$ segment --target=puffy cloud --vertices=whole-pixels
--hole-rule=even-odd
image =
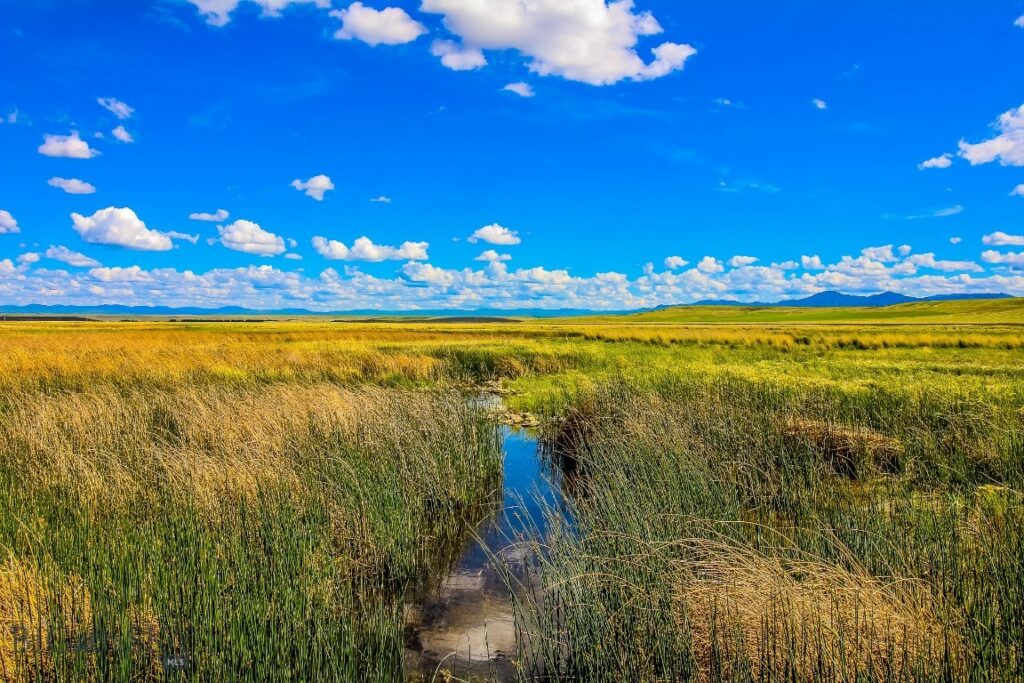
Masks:
[[[44,134],[44,142],[38,149],[39,154],[50,157],[82,159],[88,159],[98,156],[100,152],[90,147],[87,141],[80,138],[78,131],[74,131],[69,135],[62,135]]]
[[[987,250],[982,253],[981,257],[986,263],[1016,266],[1024,266],[1024,252],[1019,253],[1011,252],[1002,253],[992,250]]]
[[[634,12],[633,0],[618,0],[609,4],[604,0],[534,0],[530,2],[499,0],[423,0],[421,7],[423,11],[442,15],[447,29],[460,38],[467,48],[479,50],[517,50],[529,59],[528,69],[543,76],[554,75],[595,85],[608,85],[627,79],[641,81],[661,77],[682,68],[696,50],[688,45],[666,42],[653,49],[653,60],[647,62],[636,52],[639,38],[662,33],[662,28],[650,12]]]
[[[468,71],[484,67],[488,63],[482,51],[478,49],[465,47],[449,40],[435,40],[431,46],[431,54],[439,58],[443,66],[454,71]]]
[[[954,245],[960,244],[962,242],[962,238],[958,236],[952,236],[954,237],[950,237],[949,242]]]
[[[236,10],[243,0],[188,0],[192,5],[196,6],[200,14],[204,16],[208,24],[214,26],[224,26],[229,22],[231,13]],[[317,7],[326,9],[330,7],[330,0],[248,0],[262,8],[264,16],[274,17],[279,16],[282,10],[292,4],[312,4]]]
[[[496,223],[479,228],[468,239],[469,242],[474,244],[481,241],[497,245],[502,245],[506,246],[517,245],[521,243],[521,239],[518,235],[517,231],[511,230]]]
[[[820,257],[817,255],[809,256],[805,255],[801,257],[801,264],[804,270],[821,270],[825,268]]]
[[[20,232],[20,228],[16,220],[9,211],[0,209],[0,234],[11,234]]]
[[[729,266],[735,268],[749,266],[759,261],[756,257],[740,255],[735,255],[728,262]]]
[[[918,169],[922,170],[929,169],[942,169],[949,168],[952,164],[952,154],[946,153],[939,156],[930,158],[922,162],[918,165]]]
[[[430,245],[426,242],[405,242],[399,247],[374,244],[369,238],[364,236],[356,239],[351,248],[338,240],[332,240],[316,235],[312,240],[312,244],[317,253],[326,259],[335,260],[379,262],[389,260],[398,260],[419,261],[428,259],[427,249]]]
[[[497,251],[492,249],[493,250],[487,250],[482,253],[475,259],[476,261],[493,262],[508,261],[512,259],[511,255],[498,253]]]
[[[862,249],[861,255],[867,259],[883,262],[893,262],[898,260],[893,251],[893,244],[881,246],[869,247]]]
[[[791,260],[780,262],[774,262],[770,265],[772,269],[783,270],[794,270],[798,269],[801,265],[797,261]]]
[[[121,142],[126,144],[130,144],[134,142],[134,137],[127,131],[123,125],[120,125],[112,130],[112,135]]]
[[[190,220],[212,222],[224,222],[230,215],[228,211],[223,209],[219,209],[213,213],[199,212],[191,213],[189,216]]]
[[[378,11],[359,2],[354,2],[346,9],[331,11],[330,15],[342,21],[342,26],[335,34],[335,38],[345,40],[358,39],[372,46],[383,45],[396,45],[412,42],[428,31],[423,25],[413,19],[401,8],[389,7]]]
[[[105,98],[98,98],[97,102],[100,106],[109,111],[121,120],[125,120],[131,117],[134,113],[134,109],[125,103],[109,96]]]
[[[18,256],[17,261],[22,264],[32,264],[36,263],[40,261],[41,257],[38,253],[34,252],[27,252]]]
[[[1017,196],[1024,197],[1024,184],[1019,184],[1011,191],[1010,196]]]
[[[78,252],[73,251],[64,246],[50,246],[45,253],[45,257],[51,259],[59,261],[75,267],[91,268],[101,266],[99,262],[92,258]]]
[[[811,100],[811,104],[818,110],[827,110],[827,103],[823,100],[819,98],[815,98]]]
[[[688,261],[679,256],[669,256],[664,261],[665,267],[671,270],[679,269],[689,265]]]
[[[124,267],[99,267],[91,269],[89,273],[92,277],[98,280],[109,283],[116,282],[151,282],[153,279],[149,273],[138,266]]]
[[[382,195],[370,199],[370,203],[379,203],[388,204],[392,203],[392,199],[387,196]]]
[[[60,177],[53,177],[48,181],[48,185],[60,189],[69,194],[84,195],[92,194],[96,192],[96,187],[87,182],[74,178],[68,179]]]
[[[991,246],[1024,246],[1024,235],[1014,235],[999,231],[984,235],[982,239],[983,244]]]
[[[286,251],[285,242],[283,238],[263,229],[257,223],[246,220],[237,220],[226,226],[218,226],[219,239],[217,241],[225,247],[232,250],[262,256],[276,256]]]
[[[906,262],[914,266],[922,267],[944,271],[966,271],[977,272],[983,270],[979,265],[971,261],[962,261],[936,260],[934,253],[927,253],[913,255],[906,259]]]
[[[535,92],[530,84],[523,82],[517,82],[515,83],[511,83],[505,86],[502,90],[516,94],[524,98],[531,98],[535,96]]]
[[[1014,25],[1015,26],[1020,28],[1024,28],[1024,15],[1022,15],[1015,20]]]
[[[109,207],[98,211],[89,217],[76,213],[72,213],[73,228],[85,242],[120,246],[135,250],[156,251],[168,251],[174,246],[169,235],[148,228],[132,209]]]
[[[335,189],[334,185],[329,176],[321,174],[304,181],[297,179],[292,182],[291,186],[297,190],[302,191],[308,196],[317,201],[323,201],[325,193]]]
[[[166,235],[172,239],[177,240],[182,240],[187,241],[193,244],[197,244],[200,236],[196,234],[185,233],[176,231],[167,231]]]
[[[705,256],[696,266],[697,270],[703,273],[708,274],[720,273],[724,270],[724,266],[716,259],[710,256]]]
[[[1014,110],[1010,110],[1002,114],[993,126],[999,134],[985,141],[975,144],[971,144],[962,139],[959,144],[960,156],[968,160],[972,166],[987,163],[998,160],[1002,166],[1024,166],[1024,104]]]

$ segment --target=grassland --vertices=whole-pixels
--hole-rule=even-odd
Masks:
[[[946,302],[916,317],[867,322],[739,319],[683,324],[638,319],[533,321],[518,324],[53,322],[0,324],[0,680],[403,680],[402,595],[439,570],[468,525],[491,509],[502,472],[496,431],[464,399],[478,386],[500,380],[513,407],[543,415],[551,462],[572,472],[564,508],[549,510],[552,534],[534,557],[543,591],[518,606],[525,642],[519,661],[523,677],[559,680],[1020,680],[1024,557],[1024,331],[1017,308],[970,313]]]

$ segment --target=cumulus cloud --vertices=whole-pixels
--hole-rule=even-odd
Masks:
[[[868,259],[885,263],[898,260],[893,251],[893,245],[889,245],[869,247],[862,249],[861,255]]]
[[[1024,252],[1019,253],[1011,252],[1004,253],[991,250],[985,250],[980,257],[987,263],[999,265],[1024,266]]]
[[[199,212],[191,213],[188,217],[192,220],[210,222],[224,222],[230,215],[228,211],[223,209],[219,209],[213,213]]]
[[[12,234],[20,232],[20,228],[16,220],[9,211],[0,209],[0,234]]]
[[[244,0],[188,0],[206,20],[209,25],[216,26],[225,26],[230,20],[230,16]],[[280,16],[281,10],[293,4],[312,4],[317,7],[326,9],[330,7],[330,0],[247,0],[261,8],[264,16],[275,17]]]
[[[371,203],[379,203],[388,204],[392,203],[392,199],[390,197],[383,195],[369,199]]]
[[[750,256],[740,255],[735,255],[728,262],[729,266],[735,268],[743,267],[751,265],[757,262],[758,258]]]
[[[109,96],[104,98],[98,98],[97,102],[100,106],[109,111],[121,120],[125,120],[131,117],[134,113],[134,109],[125,103]]]
[[[22,264],[33,264],[39,262],[41,258],[40,254],[36,252],[27,252],[22,254],[17,257],[18,262]]]
[[[949,272],[953,271],[960,272],[966,271],[975,272],[983,270],[979,265],[971,261],[936,260],[934,253],[925,253],[911,256],[905,262],[914,266]]]
[[[918,166],[919,170],[934,169],[942,169],[949,168],[952,164],[952,154],[946,153],[939,156],[933,157],[921,162]]]
[[[525,98],[531,98],[535,96],[535,92],[530,84],[523,82],[518,82],[514,83],[510,83],[501,90],[511,92]]]
[[[345,40],[358,39],[372,46],[383,45],[396,45],[412,42],[428,31],[423,25],[413,19],[401,8],[389,7],[378,11],[359,2],[354,2],[346,9],[330,11],[330,15],[342,21],[342,27],[335,32],[335,38]]]
[[[237,220],[226,226],[218,226],[219,237],[218,242],[228,249],[245,253],[263,256],[276,256],[286,251],[285,242],[283,238],[263,229],[259,224],[246,220]]]
[[[665,267],[671,270],[679,269],[689,265],[688,261],[679,256],[674,255],[666,258],[664,262]],[[653,263],[652,265],[652,271],[653,269]]]
[[[1020,28],[1024,28],[1024,15],[1022,15],[1015,20],[1014,25],[1015,26]]]
[[[952,236],[954,237],[950,237],[949,242],[954,245],[960,244],[962,242],[962,238],[958,236]]]
[[[439,58],[443,66],[454,71],[468,71],[484,67],[488,63],[482,51],[474,48],[469,48],[449,40],[435,40],[431,46],[431,54]]]
[[[396,260],[419,261],[428,259],[427,249],[430,245],[426,242],[405,242],[399,247],[374,244],[369,238],[364,236],[356,239],[351,248],[337,240],[331,240],[321,236],[317,236],[312,239],[312,244],[317,253],[326,259],[335,260],[380,262],[390,260]]]
[[[121,142],[126,144],[130,144],[134,142],[134,138],[126,129],[122,124],[113,129],[111,132],[114,137]]]
[[[475,259],[476,261],[493,262],[509,261],[512,257],[508,254],[503,254],[491,249],[492,250],[487,250],[482,253]]]
[[[479,228],[467,239],[471,243],[486,242],[491,244],[507,246],[517,245],[521,243],[521,239],[518,235],[517,231],[511,230],[496,223]]]
[[[173,247],[171,237],[164,233],[148,228],[132,209],[126,208],[109,207],[98,211],[89,217],[76,213],[72,213],[73,228],[85,242],[120,246],[135,250],[156,251],[167,251]]]
[[[92,258],[78,252],[73,251],[64,246],[50,246],[45,253],[45,257],[50,259],[59,261],[75,267],[91,268],[101,266],[99,262]]]
[[[801,257],[801,264],[804,270],[821,270],[825,268],[820,257],[817,255],[809,256],[805,255]]]
[[[984,235],[982,239],[983,244],[991,246],[1024,246],[1024,235],[1018,235],[1008,234],[1001,231],[997,231],[992,233]]]
[[[1002,166],[1024,166],[1024,104],[1014,110],[1010,110],[1002,114],[993,125],[998,135],[982,142],[974,144],[961,140],[959,144],[959,155],[969,161],[972,166],[987,163],[998,160]]]
[[[710,256],[704,256],[696,267],[701,273],[710,274],[719,273],[723,271],[724,267],[720,261]]]
[[[137,265],[128,267],[100,267],[94,268],[89,271],[90,276],[105,283],[128,282],[150,282],[153,280],[152,275]]]
[[[819,98],[815,98],[811,100],[811,104],[818,110],[827,110],[827,103],[823,100]]]
[[[325,193],[335,189],[334,185],[329,176],[321,174],[304,181],[296,178],[290,185],[297,190],[302,191],[308,196],[317,201],[323,201]]]
[[[466,49],[485,50],[517,50],[527,58],[530,71],[544,76],[553,75],[594,85],[608,85],[627,79],[641,81],[661,77],[682,68],[696,50],[689,45],[665,42],[652,50],[653,59],[645,62],[636,49],[640,38],[660,34],[664,30],[650,12],[635,12],[632,0],[620,0],[609,4],[604,0],[534,0],[530,2],[510,2],[506,0],[423,0],[421,7],[423,11],[442,15],[447,29],[460,38]]]
[[[54,177],[47,181],[47,184],[53,187],[58,188],[69,194],[82,195],[92,194],[96,192],[96,187],[87,182],[74,178],[69,179],[60,177]]]
[[[80,138],[78,131],[72,131],[70,135],[61,135],[45,134],[43,144],[37,149],[41,155],[51,157],[81,159],[88,159],[98,156],[100,152],[90,147],[87,141]]]
[[[1017,196],[1024,197],[1024,184],[1019,184],[1011,191],[1010,196]]]

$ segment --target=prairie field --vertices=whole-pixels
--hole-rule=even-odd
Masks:
[[[1024,668],[1024,310],[1005,302],[966,309],[959,302],[888,314],[718,310],[510,322],[273,320],[262,322],[0,322],[0,681],[300,680],[370,681],[504,679],[574,681],[795,681],[1022,680]],[[535,503],[537,533],[516,539],[524,569],[503,571],[517,642],[506,669],[459,668],[459,657],[432,651],[429,667],[419,665],[407,618],[412,597],[449,572],[481,521],[500,513],[505,468],[500,420],[537,426],[541,467],[558,496]],[[500,394],[501,410],[475,399]],[[491,547],[495,566],[508,556]]]

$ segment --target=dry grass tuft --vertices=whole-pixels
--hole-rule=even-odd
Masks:
[[[917,674],[939,672],[944,657],[963,657],[955,635],[956,624],[942,621],[925,588],[914,582],[887,583],[868,574],[813,560],[788,560],[718,541],[702,539],[688,543],[694,558],[681,565],[675,596],[674,620],[690,632],[697,664],[705,680],[719,677],[730,680],[742,672],[731,669],[746,666],[754,679],[819,680],[857,680],[863,676],[905,680]]]
[[[831,422],[801,418],[791,418],[783,425],[783,436],[795,444],[802,445],[823,456],[836,473],[846,477],[855,478],[863,474],[863,468],[870,467],[890,471],[897,467],[904,448],[900,441],[867,427],[842,425]]]

